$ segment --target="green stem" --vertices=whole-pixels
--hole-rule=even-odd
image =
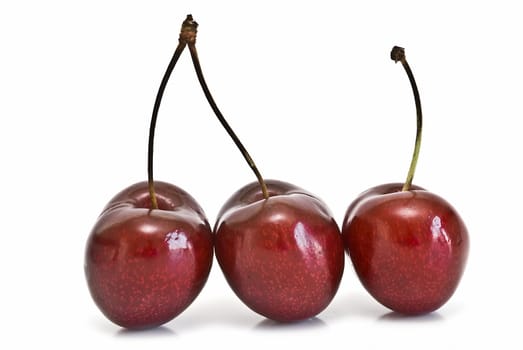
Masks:
[[[417,124],[415,145],[410,166],[405,183],[401,191],[406,191],[410,190],[415,172],[420,150],[422,135],[422,111],[419,93],[413,74],[405,57],[405,50],[399,46],[394,46],[391,52],[391,59],[396,62],[400,61],[402,64],[408,76],[408,78],[412,88],[416,106]]]
[[[248,152],[241,142],[238,137],[228,123],[216,104],[204,78],[195,44],[196,43],[197,23],[193,22],[194,23],[192,35],[187,37],[187,43],[198,79],[205,96],[212,109],[216,116],[235,144],[254,173],[261,187],[262,192],[265,199],[269,198],[268,190],[265,182],[262,176]]]
[[[186,42],[185,38],[189,30],[190,32],[190,23],[192,22],[192,18],[189,14],[182,24],[177,47],[162,79],[155,101],[149,128],[148,149],[147,169],[148,175],[148,185],[151,201],[152,209],[158,209],[158,205],[154,187],[153,166],[154,140],[156,125],[160,106],[163,95],[171,74],[178,60],[186,46]]]

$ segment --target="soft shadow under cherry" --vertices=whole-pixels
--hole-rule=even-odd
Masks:
[[[157,337],[176,336],[176,334],[173,330],[169,328],[164,326],[159,327],[143,329],[128,329],[122,328],[116,332],[115,336],[120,337]]]
[[[381,321],[392,322],[439,322],[445,319],[443,316],[437,312],[427,313],[429,314],[413,315],[407,315],[400,313],[392,311],[385,314],[379,317],[377,321],[383,322]]]
[[[284,323],[275,321],[270,319],[265,319],[258,323],[254,328],[256,330],[275,330],[294,329],[292,330],[299,329],[303,329],[322,328],[328,326],[325,322],[319,318],[315,317],[309,319],[297,322]]]

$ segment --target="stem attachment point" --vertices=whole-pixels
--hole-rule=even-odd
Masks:
[[[182,24],[180,33],[179,42],[187,44],[192,43],[193,45],[196,41],[198,22],[194,21],[192,15],[188,14],[186,18]]]

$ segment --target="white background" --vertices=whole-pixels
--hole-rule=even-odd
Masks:
[[[367,1],[362,4],[330,1],[139,1],[20,1],[0,2],[0,150],[2,186],[0,240],[0,328],[2,348],[52,347],[129,349],[160,346],[164,348],[312,348],[475,348],[521,348],[521,265],[521,183],[523,47],[521,37],[523,26],[519,2],[495,1]],[[295,325],[275,325],[247,309],[229,289],[216,263],[201,295],[183,314],[160,329],[144,332],[125,332],[105,319],[90,298],[82,268],[85,242],[100,210],[114,194],[134,182],[145,180],[147,128],[158,85],[177,42],[180,25],[188,12],[200,23],[197,45],[206,78],[217,102],[259,166],[264,176],[294,183],[322,197],[340,224],[346,208],[356,195],[373,185],[404,180],[414,143],[415,113],[411,90],[402,67],[388,59],[392,45],[404,46],[420,89],[425,120],[422,150],[414,182],[446,198],[459,210],[469,229],[471,248],[467,269],[455,296],[437,312],[421,318],[398,318],[373,300],[360,285],[347,258],[345,274],[334,301],[317,319]],[[255,179],[205,101],[186,51],[171,78],[159,116],[155,161],[156,178],[179,185],[198,199],[212,224],[222,203],[236,190]]]

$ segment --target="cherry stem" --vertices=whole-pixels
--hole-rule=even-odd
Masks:
[[[190,51],[193,64],[200,84],[206,98],[216,116],[235,144],[254,173],[260,185],[264,199],[268,199],[269,197],[268,189],[264,180],[256,165],[246,149],[241,142],[238,137],[228,123],[215,102],[204,78],[196,47],[195,45],[196,41],[197,28],[198,24],[191,19],[193,26],[191,27],[193,31],[191,37],[188,36],[186,42]]]
[[[157,199],[154,187],[153,166],[154,142],[155,131],[158,114],[164,92],[172,72],[187,43],[186,37],[191,35],[192,20],[192,16],[188,15],[182,25],[178,41],[178,45],[165,72],[158,90],[154,105],[149,129],[148,150],[147,168],[148,176],[148,184],[151,201],[152,209],[158,209]]]
[[[401,62],[408,76],[412,88],[416,106],[417,124],[416,136],[414,149],[410,166],[405,183],[403,186],[402,191],[406,191],[410,190],[416,167],[419,156],[422,134],[422,111],[419,93],[413,74],[407,61],[405,56],[405,52],[404,48],[394,46],[391,52],[391,59],[397,63],[399,61]]]

